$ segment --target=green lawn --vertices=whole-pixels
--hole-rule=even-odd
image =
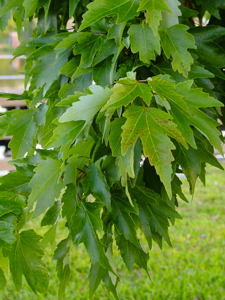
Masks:
[[[163,252],[158,247],[155,243],[150,254],[149,268],[152,281],[150,281],[144,272],[136,269],[130,275],[126,270],[120,258],[115,255],[115,261],[121,280],[118,290],[122,299],[131,300],[129,299],[142,300],[148,299],[161,300],[225,300],[225,183],[225,173],[212,167],[207,167],[207,179],[205,189],[199,181],[195,193],[194,200],[188,204],[180,202],[179,213],[183,216],[183,220],[176,222],[175,227],[171,227],[170,231],[173,248],[171,249],[164,243]],[[88,270],[89,260],[83,247],[74,248],[72,255],[72,272],[71,281],[66,293],[65,300],[88,300]],[[39,299],[52,300],[57,299],[57,279],[55,271],[55,262],[49,261],[46,263],[50,273],[51,280],[48,294],[35,296],[26,285],[24,279],[24,288],[18,293],[15,292],[12,283],[7,289],[0,293],[0,300],[27,299]],[[99,299],[106,300],[113,299],[113,296],[101,285],[93,298],[95,300]],[[185,179],[183,179],[185,186],[185,194],[188,195],[188,185]],[[47,251],[51,254],[51,248]]]

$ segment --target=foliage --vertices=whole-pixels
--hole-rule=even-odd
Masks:
[[[156,300],[193,299],[198,298],[202,299],[225,300],[225,276],[224,263],[225,223],[224,225],[225,210],[221,208],[224,202],[224,193],[225,179],[223,171],[207,165],[206,171],[207,173],[205,188],[199,180],[196,184],[195,201],[190,201],[189,203],[181,202],[178,208],[178,212],[184,217],[183,221],[177,223],[170,230],[170,236],[173,243],[173,249],[165,244],[161,252],[156,244],[153,244],[148,265],[150,271],[151,279],[147,278],[142,270],[136,265],[131,273],[125,268],[116,245],[113,246],[115,267],[123,282],[118,286],[118,291],[121,299]],[[74,247],[70,253],[71,257],[71,279],[68,283],[65,295],[65,300],[89,299],[87,285],[89,271],[87,267],[89,263],[89,258],[82,244],[77,248]],[[50,293],[34,295],[28,285],[24,280],[22,289],[17,293],[14,287],[12,281],[9,277],[7,288],[0,290],[0,299],[15,300],[23,299],[42,300],[40,299],[48,300],[57,299],[57,292],[58,280],[55,272],[56,260],[47,259],[52,255],[53,246],[45,248],[45,256],[46,266],[49,272],[50,278],[49,287]],[[93,297],[94,300],[112,300],[112,295],[107,293],[104,283],[101,283],[97,291]],[[56,239],[56,243],[65,238],[66,232],[62,218],[58,223],[58,229]],[[35,218],[29,226],[42,234],[46,233],[45,226],[40,229],[39,218]],[[186,178],[181,178],[184,192],[188,193],[189,188]],[[143,235],[140,235],[140,240],[146,248],[147,244]],[[1,265],[4,269],[4,260],[1,255]]]
[[[222,168],[213,155],[214,146],[223,154],[218,119],[224,120],[222,104],[224,97],[224,30],[223,23],[224,5],[218,0],[209,3],[204,1],[140,0],[111,1],[103,0],[88,1],[28,0],[2,0],[0,16],[3,24],[8,17],[8,12],[12,10],[19,34],[23,20],[37,18],[37,27],[30,38],[24,41],[14,52],[15,57],[26,54],[25,79],[26,91],[20,96],[12,94],[2,95],[14,100],[21,98],[25,100],[29,109],[22,111],[13,110],[0,117],[2,136],[13,135],[10,145],[16,171],[0,178],[0,244],[4,258],[8,262],[15,286],[19,291],[23,275],[35,293],[46,291],[49,277],[42,260],[44,253],[42,248],[53,242],[57,231],[57,223],[60,218],[64,219],[68,236],[57,244],[53,257],[57,262],[57,272],[59,279],[58,299],[62,299],[65,289],[70,277],[70,254],[72,245],[78,246],[83,243],[89,255],[91,264],[89,279],[91,297],[102,280],[115,299],[119,299],[117,288],[119,277],[113,262],[114,257],[113,250],[116,245],[128,270],[132,271],[135,264],[147,272],[148,253],[139,239],[139,231],[143,232],[150,248],[154,240],[161,248],[163,239],[171,246],[168,229],[180,216],[176,210],[179,199],[186,201],[177,173],[183,172],[189,181],[190,191],[194,193],[197,178],[205,182],[205,163]],[[41,226],[47,228],[43,238],[27,227],[29,219],[42,216]],[[208,26],[195,27],[194,17],[201,21],[206,9],[212,14]],[[6,285],[4,270],[0,268],[1,287]],[[67,22],[73,16],[73,28],[67,31]]]

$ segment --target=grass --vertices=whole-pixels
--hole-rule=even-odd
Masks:
[[[183,220],[177,221],[174,227],[171,227],[170,234],[173,245],[173,248],[169,248],[165,243],[162,252],[155,243],[150,253],[149,268],[152,282],[144,272],[134,268],[133,273],[129,274],[126,270],[119,256],[115,256],[115,261],[121,280],[118,288],[121,299],[132,300],[212,300],[225,300],[225,196],[224,192],[225,188],[225,173],[212,167],[207,167],[206,188],[199,181],[197,185],[194,200],[187,204],[181,202],[178,211],[183,216]],[[65,300],[88,300],[88,274],[89,260],[83,247],[73,248],[72,259],[72,271],[71,280],[66,292]],[[6,290],[0,292],[0,300],[25,300],[29,299],[34,300],[40,299],[51,300],[57,299],[57,286],[58,284],[55,269],[55,262],[51,260],[45,262],[50,273],[50,284],[48,294],[35,296],[24,281],[23,289],[19,293],[15,292],[13,285],[10,282]],[[114,297],[106,291],[104,285],[100,285],[93,299],[110,300]],[[185,195],[188,195],[188,184],[183,178]],[[51,249],[48,249],[48,254],[45,256],[51,255]]]

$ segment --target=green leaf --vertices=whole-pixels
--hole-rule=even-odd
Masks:
[[[73,77],[72,76],[77,69],[80,63],[80,56],[77,56],[67,62],[62,68],[60,71],[60,73],[65,75],[69,77]]]
[[[39,241],[41,237],[36,234],[33,230],[27,230],[20,233],[16,242],[13,246],[10,256],[10,270],[12,275],[13,281],[18,291],[20,290],[22,282],[22,274],[26,278],[27,282],[35,294],[38,292],[42,293],[46,292],[48,287],[49,277],[44,265],[41,259],[44,254],[39,245]]]
[[[194,65],[193,66],[192,64],[191,69],[188,76],[189,79],[202,78],[210,78],[214,77],[214,74],[210,72],[204,68],[200,66]]]
[[[114,40],[109,39],[107,40],[106,38],[99,49],[99,50],[96,55],[93,62],[93,65],[95,65],[101,62],[107,58],[108,57],[117,53],[118,53],[120,47],[116,44]]]
[[[102,227],[100,217],[100,211],[102,207],[102,204],[96,203],[81,203],[80,208],[79,207],[72,217],[71,224],[71,228],[72,232],[71,232],[74,243],[79,244],[83,242],[87,250],[90,257],[91,262],[94,264],[97,262],[104,268],[114,273],[113,269],[110,265],[107,257],[104,250],[104,246],[99,239],[98,234],[97,236],[96,230],[100,230]]]
[[[68,184],[65,193],[63,194],[62,201],[63,205],[62,210],[62,217],[66,217],[69,222],[71,218],[71,217],[75,211],[77,202],[76,201],[77,194],[77,190],[74,184]]]
[[[69,18],[72,18],[73,15],[79,2],[81,1],[79,0],[69,0]]]
[[[27,18],[33,15],[36,9],[38,2],[38,0],[24,0],[24,3],[23,3],[25,10],[25,18]]]
[[[67,262],[66,265],[64,261],[59,261],[57,264],[57,271],[58,277],[60,281],[59,287],[58,290],[58,300],[63,300],[64,298],[64,294],[67,286],[69,282],[70,276],[70,266]]]
[[[4,289],[6,286],[7,282],[3,271],[1,267],[0,270],[0,289]]]
[[[125,155],[129,147],[140,137],[144,148],[144,155],[149,158],[151,165],[155,166],[157,174],[159,175],[161,180],[164,185],[169,196],[171,196],[171,178],[172,170],[171,163],[174,159],[171,152],[175,147],[168,136],[178,140],[182,144],[186,145],[185,141],[178,130],[176,129],[176,125],[170,121],[171,116],[159,109],[153,108],[146,108],[139,106],[132,106],[123,114],[127,119],[126,123],[123,125],[122,142],[122,155]]]
[[[161,24],[164,29],[166,29],[174,25],[179,24],[179,16],[181,16],[181,12],[179,8],[180,4],[181,5],[179,1],[177,0],[165,0],[168,4],[170,11],[171,12],[166,11],[162,11],[162,19]]]
[[[113,24],[111,28],[109,29],[108,34],[108,39],[115,39],[116,44],[120,45],[122,40],[123,33],[126,23],[125,21],[124,23],[118,24]]]
[[[213,146],[219,150],[222,155],[223,151],[221,145],[220,134],[221,134],[217,127],[219,126],[218,122],[217,122],[208,116],[198,108],[205,107],[222,106],[222,103],[202,91],[202,89],[192,89],[191,86],[193,82],[191,81],[187,81],[177,85],[176,89],[179,93],[183,95],[192,113],[189,117],[189,122],[202,132],[203,132],[210,141]]]
[[[115,275],[109,272],[107,272],[107,270],[103,268],[98,263],[92,264],[91,267],[89,277],[89,292],[90,298],[92,297],[99,285],[101,281],[102,280],[105,284],[107,289],[112,292],[115,298],[115,299],[119,300],[119,298],[116,290],[117,282],[118,281],[114,282],[113,281],[110,275]]]
[[[48,157],[46,160],[42,160],[34,170],[35,174],[30,183],[30,187],[33,189],[28,199],[28,212],[32,209],[34,203],[37,201],[33,217],[36,217],[43,213],[47,208],[52,206],[55,200],[59,195],[62,188],[61,170],[61,166],[62,162],[59,160],[55,160]]]
[[[70,248],[71,242],[69,238],[68,236],[68,238],[63,240],[58,244],[56,249],[54,253],[53,259],[57,259],[57,274],[60,281],[59,287],[58,290],[58,298],[59,300],[63,300],[66,287],[69,281],[70,275]]]
[[[43,109],[42,113],[43,119],[43,123],[39,123],[41,120],[40,114],[36,113],[36,120],[39,126],[38,137],[38,141],[43,147],[47,144],[48,144],[53,135],[53,133],[54,129],[58,126],[54,123],[55,119],[61,115],[62,109],[59,107],[55,105],[55,100],[49,99],[44,105]]]
[[[74,142],[77,137],[83,128],[85,123],[84,121],[80,121],[74,122],[75,121],[71,121],[69,122],[61,123],[54,129],[52,138],[49,141],[45,146],[48,147],[58,147],[64,144],[69,141]]]
[[[84,179],[83,183],[84,193],[87,194],[89,192],[95,197],[103,202],[110,211],[111,209],[111,198],[110,191],[105,178],[99,168],[99,162],[96,162],[96,163],[92,165],[88,168],[87,173]]]
[[[200,27],[198,31],[194,28],[191,29],[190,32],[194,37],[196,42],[197,50],[198,51],[194,50],[198,56],[198,61],[204,65],[206,69],[207,69],[214,74],[220,78],[225,79],[225,75],[221,70],[224,66],[225,55],[222,46],[218,43],[216,39],[224,35],[225,34],[225,30],[223,27],[210,25],[205,27]]]
[[[125,239],[123,235],[121,235],[116,238],[116,241],[122,257],[126,266],[130,272],[133,270],[133,266],[135,262],[139,267],[144,269],[147,273],[148,274],[147,262],[149,258],[149,256],[142,248],[138,248],[132,243],[128,240]]]
[[[23,0],[10,0],[12,1],[8,1],[1,7],[0,18],[6,13],[12,9],[13,8],[20,5],[25,1]]]
[[[140,245],[136,235],[135,224],[133,219],[130,213],[137,214],[137,211],[135,207],[131,206],[131,205],[128,199],[122,192],[120,192],[112,194],[112,218],[118,235],[119,235],[123,234],[125,238],[135,245],[138,248],[140,248]]]
[[[110,133],[109,140],[110,146],[112,150],[112,156],[115,157],[120,156],[121,154],[121,143],[122,125],[124,125],[126,119],[122,117],[121,118],[117,118],[113,121],[110,124]]]
[[[206,106],[219,105],[220,103],[201,90],[203,89],[190,89],[192,81],[187,81],[187,83],[179,84],[177,89],[174,83],[168,80],[168,78],[162,76],[161,77],[155,76],[157,77],[152,77],[152,81],[148,82],[163,102],[165,98],[168,100],[171,109],[170,111],[175,123],[176,123],[179,130],[188,143],[194,148],[196,148],[196,145],[194,137],[193,132],[190,126],[194,126],[204,132],[210,139],[214,144],[216,148],[220,149],[220,142],[218,138],[219,132],[215,127],[219,125],[216,122],[198,109],[202,106],[204,107]]]
[[[131,49],[133,53],[135,53],[139,52],[139,56],[140,60],[147,64],[149,64],[151,60],[155,60],[156,56],[155,51],[159,56],[161,51],[160,46],[160,40],[159,35],[154,36],[152,29],[146,24],[138,25],[131,25],[128,31],[128,33],[130,37]]]
[[[31,189],[30,188],[28,185],[28,184],[30,181],[33,174],[28,174],[24,172],[21,169],[17,168],[20,170],[12,172],[11,172],[4,176],[0,178],[0,183],[1,183],[0,187],[0,191],[11,191],[17,193],[29,193]]]
[[[32,78],[31,81],[31,86],[36,87],[36,88],[43,87],[43,91],[44,95],[42,96],[45,96],[48,90],[53,83],[54,81],[58,79],[60,75],[60,71],[67,61],[68,57],[70,53],[71,49],[69,48],[62,52],[56,52],[53,50],[53,46],[43,46],[43,50],[43,54],[37,57],[37,59],[36,63],[31,71]]]
[[[122,2],[120,0],[116,0],[112,2],[105,0],[95,0],[95,1],[91,3],[87,6],[88,10],[83,16],[83,20],[79,30],[81,31],[82,30],[86,28],[107,16],[112,16],[116,15],[117,16],[117,20],[116,22],[117,24],[125,22],[130,19],[139,14],[137,12],[140,0],[126,0]]]
[[[80,65],[81,68],[87,68],[91,67],[95,56],[100,47],[103,42],[104,37],[101,35],[97,35],[93,34],[84,37],[78,40],[78,44],[77,42],[75,49],[74,47],[73,53],[76,55],[81,54],[81,58]]]
[[[33,151],[36,144],[36,141],[37,127],[34,121],[34,115],[35,111],[33,110],[20,110],[16,112],[15,112],[13,116],[15,120],[12,121],[9,125],[9,127],[7,131],[7,135],[13,135],[13,137],[10,142],[9,145],[12,151],[12,158],[23,158],[27,151],[29,153]],[[21,119],[23,120],[21,123]]]
[[[16,227],[12,224],[6,221],[0,221],[0,247],[2,246],[2,242],[4,242],[8,244],[13,244],[16,240],[16,238],[14,234],[15,228]]]
[[[190,71],[190,67],[193,62],[193,58],[187,49],[195,49],[196,47],[194,39],[191,34],[187,32],[188,26],[182,24],[178,24],[171,27],[160,32],[161,40],[161,44],[165,54],[167,58],[172,57],[172,66],[175,72],[177,71],[186,77],[189,71]]]
[[[99,86],[94,85],[89,87],[92,94],[80,97],[80,101],[76,102],[74,102],[72,107],[67,110],[59,119],[60,123],[72,121],[85,120],[86,124],[90,122],[95,115],[102,107],[106,102],[112,94],[114,92],[109,88],[103,88]]]
[[[109,100],[103,108],[102,110],[111,109],[116,109],[122,106],[126,106],[136,99],[137,97],[141,97],[145,102],[148,106],[150,103],[152,96],[152,91],[150,87],[146,84],[137,82],[136,80],[132,80],[129,84],[122,84],[115,87],[114,86],[113,93]]]
[[[65,166],[64,175],[64,182],[66,185],[71,183],[75,186],[76,186],[77,172],[77,165],[78,155],[72,155],[67,161],[67,165]]]
[[[158,27],[162,18],[162,11],[167,11],[165,12],[171,13],[171,11],[168,4],[165,0],[142,0],[138,10],[141,11],[145,11],[146,9],[146,19],[153,32],[155,36],[158,34]]]
[[[61,204],[61,202],[59,201],[55,201],[54,205],[49,209],[48,210],[43,218],[41,222],[41,226],[51,225],[54,226],[60,218]]]
[[[207,11],[214,16],[219,19],[220,19],[220,17],[219,8],[224,9],[224,1],[222,0],[197,0],[196,2],[197,4],[202,6],[202,10],[205,11]]]

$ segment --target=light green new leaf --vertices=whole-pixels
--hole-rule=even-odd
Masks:
[[[195,41],[192,35],[186,31],[190,28],[187,26],[182,24],[178,24],[171,27],[160,32],[161,40],[161,44],[165,54],[167,58],[172,57],[172,66],[175,72],[177,71],[186,77],[189,71],[190,71],[190,67],[193,62],[192,56],[187,49],[196,49]]]
[[[73,103],[73,106],[68,109],[59,119],[60,123],[72,121],[85,120],[86,124],[90,121],[92,120],[95,115],[102,107],[110,97],[112,95],[113,91],[112,89],[105,87],[107,88],[103,88],[100,86],[94,85],[89,87],[89,88],[92,93],[88,95],[80,97],[80,101]]]
[[[138,10],[141,11],[145,11],[146,9],[146,20],[151,28],[155,36],[158,34],[158,27],[162,18],[162,11],[167,11],[165,12],[171,13],[171,11],[168,4],[165,0],[142,0],[140,6]]]
[[[13,246],[10,256],[10,270],[12,275],[13,281],[18,291],[20,290],[22,282],[22,274],[26,278],[27,282],[32,289],[34,293],[38,293],[36,292],[45,293],[48,287],[49,277],[46,269],[41,259],[44,254],[39,245],[39,241],[41,237],[36,234],[33,230],[27,230],[20,233],[16,242]]]
[[[34,115],[35,111],[33,110],[20,110],[14,113],[13,117],[16,119],[10,123],[7,131],[7,135],[13,135],[13,138],[11,140],[9,145],[12,151],[12,157],[15,158],[23,158],[27,151],[29,154],[35,148],[36,142],[37,127],[35,122],[34,121]]]
[[[169,137],[169,136],[177,140],[182,144],[187,145],[184,139],[174,123],[170,121],[171,117],[170,115],[159,109],[155,108],[146,108],[139,106],[132,106],[123,114],[127,119],[126,123],[123,125],[122,142],[122,155],[125,155],[129,147],[139,138],[141,138],[144,150],[144,155],[149,158],[150,164],[156,167],[156,171],[164,185],[169,196],[171,197],[171,180],[172,168],[171,163],[174,159],[172,155],[171,150],[175,148]]]
[[[58,147],[62,145],[63,145],[69,141],[74,142],[74,141],[84,127],[84,121],[71,121],[69,122],[61,123],[57,126],[53,132],[53,135],[49,142],[44,146],[48,148],[51,147]]]
[[[101,200],[106,206],[110,211],[111,209],[111,197],[108,185],[104,176],[100,170],[98,166],[98,162],[88,168],[87,173],[87,174],[84,179],[83,183],[84,193],[86,194],[89,192],[95,197]]]
[[[83,20],[79,30],[81,31],[82,30],[99,21],[105,17],[106,17],[117,15],[117,19],[116,24],[122,23],[138,15],[139,13],[137,12],[140,1],[141,0],[122,0],[124,1],[118,0],[111,1],[109,0],[96,0],[91,3],[87,5],[88,10],[83,16]]]
[[[88,252],[90,259],[93,264],[98,263],[104,268],[114,273],[114,272],[104,251],[104,246],[99,239],[98,234],[97,236],[96,230],[101,230],[102,228],[100,217],[100,211],[102,207],[102,204],[96,203],[82,203],[80,207],[79,206],[71,219],[71,232],[74,243],[79,244],[83,242]]]
[[[161,51],[160,46],[160,40],[159,35],[154,36],[152,29],[147,25],[149,24],[140,24],[136,25],[131,25],[128,31],[128,33],[130,36],[131,49],[133,53],[135,53],[139,52],[139,56],[140,60],[147,64],[149,64],[151,60],[155,60],[156,56],[155,51],[159,56]]]
[[[62,162],[59,160],[55,160],[49,157],[45,160],[42,160],[34,170],[35,174],[30,182],[30,187],[33,189],[28,199],[28,212],[32,209],[34,203],[37,202],[33,217],[36,217],[43,213],[47,208],[52,206],[55,200],[59,195],[62,188],[61,167]]]
[[[108,102],[106,104],[102,109],[103,110],[112,109],[116,109],[122,106],[126,106],[136,99],[137,97],[141,97],[145,102],[148,106],[149,105],[152,98],[152,89],[147,85],[143,83],[140,83],[134,80],[130,83],[132,84],[122,84],[117,86],[113,89],[113,93],[110,98]]]

